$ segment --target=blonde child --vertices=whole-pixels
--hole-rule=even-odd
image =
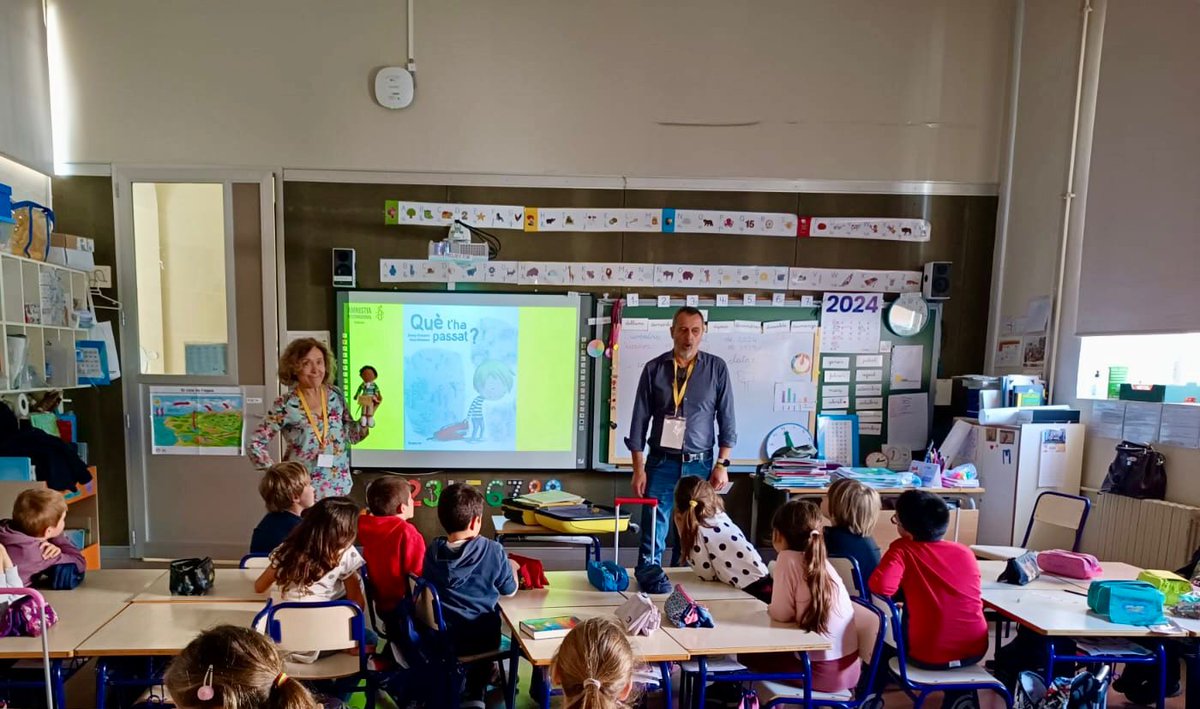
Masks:
[[[273,599],[280,601],[318,602],[346,598],[365,610],[366,603],[359,571],[365,562],[354,546],[360,509],[351,499],[343,497],[328,497],[316,503],[304,517],[301,523],[270,556],[270,564],[255,582],[255,591],[260,594],[271,588]],[[318,657],[315,653],[289,657],[294,661],[314,661]],[[368,646],[375,642],[374,634],[368,630]]]
[[[774,570],[774,585],[768,612],[772,620],[785,623],[796,623],[801,629],[821,635],[830,641],[831,649],[811,653],[812,689],[823,692],[840,692],[855,688],[860,676],[860,664],[852,601],[840,577],[828,562],[822,531],[824,521],[819,506],[809,501],[793,500],[781,507],[774,516],[772,542],[779,555]],[[749,658],[750,663],[771,671],[794,671],[800,663],[794,654],[779,654],[767,657]]]
[[[203,632],[189,643],[167,668],[163,681],[174,704],[181,709],[318,709],[322,707],[301,683],[288,677],[284,671],[284,662],[272,642],[265,636],[251,629],[223,624]]]
[[[253,532],[250,543],[250,554],[268,554],[281,544],[291,531],[300,524],[301,514],[315,503],[315,494],[308,469],[298,461],[287,461],[270,466],[264,473],[258,488],[268,511]]]
[[[633,689],[633,675],[636,665],[634,653],[623,627],[610,617],[601,616],[586,619],[570,631],[561,644],[551,664],[551,675],[554,682],[562,686],[564,694],[563,709],[622,709],[626,707]]]
[[[751,542],[726,514],[720,497],[708,481],[700,477],[688,476],[682,478],[675,487],[673,520],[678,530],[680,547],[687,562],[702,580],[716,580],[753,593],[761,581],[769,584],[768,569]]]
[[[870,578],[879,562],[882,553],[872,536],[881,508],[880,496],[876,490],[854,480],[842,478],[837,480],[830,486],[827,497],[831,525],[824,529],[824,539],[828,556],[850,557],[856,561],[864,583]]]

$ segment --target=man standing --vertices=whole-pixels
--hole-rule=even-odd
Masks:
[[[638,565],[660,564],[670,524],[675,485],[682,476],[707,476],[714,487],[720,490],[728,481],[728,457],[736,441],[733,394],[727,365],[720,357],[699,350],[706,327],[702,312],[692,307],[681,307],[674,315],[670,332],[674,343],[673,350],[648,361],[639,380],[628,437],[624,440],[632,454],[633,467],[632,492],[637,497],[651,497],[658,500],[655,540],[649,537],[652,509],[643,508]],[[643,452],[648,442],[651,448],[648,456]],[[714,445],[719,448],[715,461],[713,457]]]

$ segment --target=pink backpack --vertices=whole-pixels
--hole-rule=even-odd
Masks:
[[[1037,558],[1038,565],[1044,573],[1076,579],[1090,579],[1100,574],[1103,570],[1099,562],[1093,555],[1062,550],[1049,550],[1038,553]]]

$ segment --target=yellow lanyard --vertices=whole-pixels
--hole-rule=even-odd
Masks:
[[[675,415],[679,416],[681,404],[683,400],[695,366],[695,358],[688,364],[683,385],[681,389],[678,382],[678,376],[679,366],[677,361],[673,359],[674,372],[672,381],[673,389],[673,397],[675,405]]]
[[[321,404],[322,427],[318,428],[317,424],[309,407],[302,391],[297,391],[303,409],[320,447],[323,449],[326,437],[329,430],[328,397],[323,386],[321,391],[322,397]]]

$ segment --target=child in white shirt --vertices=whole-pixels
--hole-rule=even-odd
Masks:
[[[761,581],[769,582],[768,570],[752,543],[725,512],[721,499],[709,482],[699,477],[688,476],[682,478],[676,486],[674,496],[674,521],[679,533],[680,545],[684,558],[702,580],[718,581],[753,593]]]
[[[270,588],[272,598],[277,601],[300,602],[316,602],[346,599],[365,609],[366,603],[359,571],[365,562],[353,545],[356,538],[359,507],[347,497],[329,497],[318,502],[306,513],[301,522],[270,555],[270,564],[255,582],[255,591],[261,593]],[[313,662],[317,659],[316,653],[293,654],[288,660]],[[368,631],[367,645],[374,645],[373,633]]]

